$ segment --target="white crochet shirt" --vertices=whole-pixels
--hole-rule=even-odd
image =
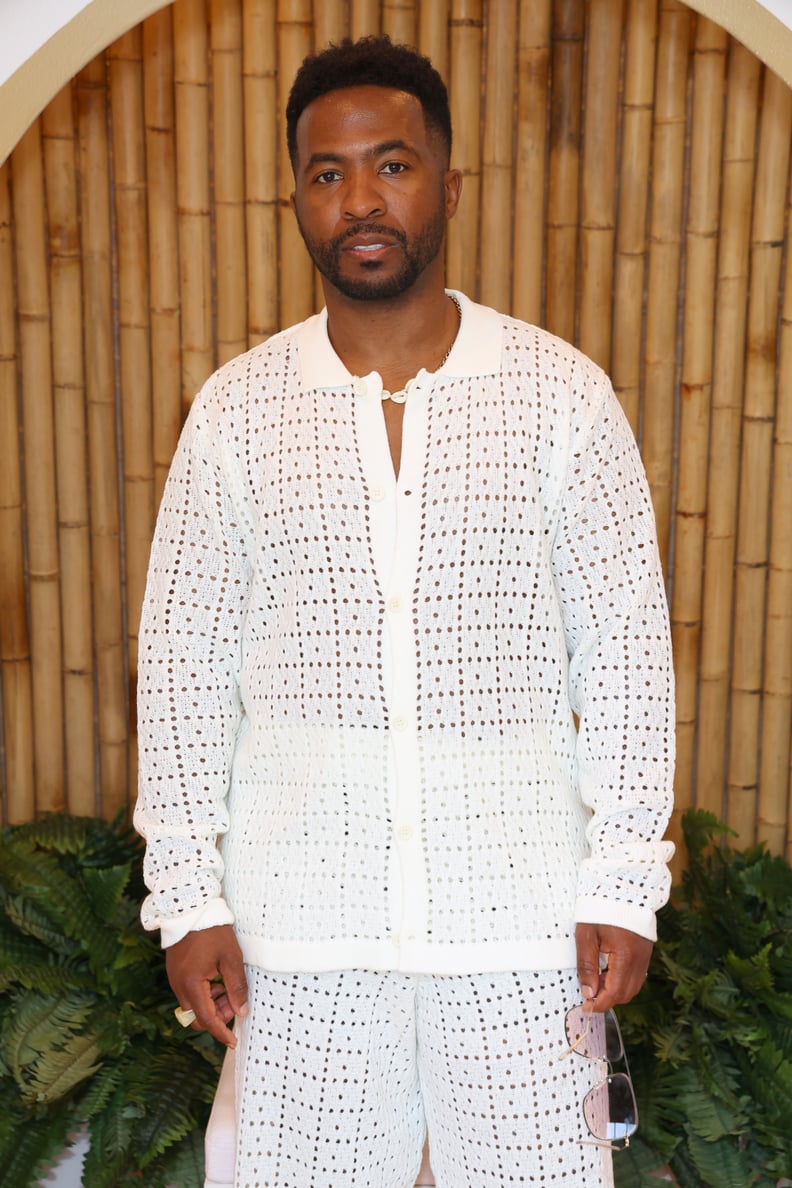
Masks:
[[[141,627],[139,658],[140,793],[134,821],[147,840],[145,921],[169,945],[193,930],[233,921],[246,961],[271,970],[315,971],[354,968],[436,974],[573,967],[575,921],[617,924],[654,938],[656,910],[668,897],[670,844],[661,840],[670,813],[673,758],[673,684],[665,598],[645,477],[633,437],[605,374],[577,351],[549,334],[456,295],[463,311],[458,340],[438,373],[420,372],[405,406],[401,470],[396,480],[387,443],[379,373],[353,378],[329,344],[325,312],[283,332],[219,369],[195,400],[176,453],[158,519]]]

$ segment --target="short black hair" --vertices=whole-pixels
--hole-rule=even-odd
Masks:
[[[286,109],[287,143],[291,162],[294,167],[297,154],[297,125],[300,115],[311,102],[333,91],[359,86],[373,85],[401,90],[413,95],[420,101],[427,127],[440,135],[450,157],[452,133],[447,89],[441,77],[429,59],[407,45],[393,43],[387,35],[364,37],[356,41],[347,38],[305,58],[298,71],[291,89]]]

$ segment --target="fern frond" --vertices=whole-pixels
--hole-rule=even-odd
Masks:
[[[641,1140],[639,1135],[631,1140],[630,1146],[619,1153],[613,1161],[614,1181],[616,1188],[660,1188],[660,1181],[650,1173],[656,1172],[665,1163],[665,1159],[657,1154],[652,1148]]]
[[[760,995],[764,992],[772,992],[774,985],[774,981],[770,966],[771,945],[767,944],[747,958],[739,957],[735,952],[728,952],[725,956],[725,963],[740,990],[745,994],[751,996]]]
[[[124,1064],[119,1060],[104,1062],[88,1085],[80,1100],[80,1112],[83,1119],[87,1122],[103,1110],[122,1085],[125,1073]]]
[[[38,905],[27,900],[24,895],[6,897],[3,904],[5,914],[9,922],[21,933],[35,939],[56,953],[67,958],[79,954],[80,947],[78,942],[64,934],[59,925],[53,922]]]
[[[11,997],[8,1013],[4,1015],[0,1029],[0,1042],[3,1058],[19,1088],[22,1100],[30,1103],[40,1100],[30,1086],[31,1069],[41,1060],[57,1059],[57,1054],[76,1036],[85,1036],[85,1027],[93,1008],[93,1000],[90,996],[73,993],[58,997],[25,992]]]
[[[746,1128],[747,1117],[739,1108],[739,1102],[728,1106],[722,1099],[703,1094],[690,1097],[687,1106],[688,1130],[709,1142],[713,1142],[724,1137],[739,1134]]]
[[[115,1188],[120,1174],[126,1169],[130,1169],[135,1161],[130,1153],[133,1148],[135,1131],[143,1111],[141,1107],[127,1103],[120,1087],[109,1102],[109,1107],[89,1120],[90,1146],[84,1161],[83,1180],[94,1188]]]
[[[15,984],[46,994],[56,994],[66,987],[89,989],[95,981],[88,972],[69,962],[56,963],[56,956],[36,939],[4,927],[0,923],[0,993]]]
[[[29,1188],[38,1183],[40,1179],[54,1163],[66,1145],[68,1134],[73,1125],[73,1117],[68,1105],[64,1104],[48,1111],[45,1117],[35,1118],[17,1107],[3,1109],[0,1115],[0,1164],[3,1188]]]
[[[701,1178],[700,1182],[710,1188],[751,1188],[755,1183],[755,1177],[744,1152],[740,1150],[736,1140],[731,1138],[715,1142],[708,1142],[694,1133],[689,1133],[688,1144],[691,1159]]]
[[[157,1167],[162,1166],[162,1185],[176,1184],[181,1188],[202,1188],[205,1176],[204,1151],[204,1138],[202,1129],[194,1129],[181,1140],[168,1149],[156,1163]],[[150,1188],[157,1188],[153,1182]],[[652,1188],[657,1188],[656,1181]]]
[[[129,864],[105,868],[87,868],[82,871],[82,878],[93,910],[100,919],[107,923],[115,918],[124,892],[130,880],[130,868]]]
[[[33,900],[41,913],[61,929],[66,936],[80,941],[95,972],[99,972],[111,961],[114,945],[113,934],[97,916],[80,879],[72,877],[62,870],[53,856],[37,849],[31,844],[18,843],[14,848],[8,847],[3,854],[0,864],[3,883],[10,893],[24,896],[26,900]]]
[[[193,1093],[185,1093],[185,1087],[195,1075],[196,1069],[194,1057],[188,1048],[181,1052],[171,1052],[166,1062],[156,1055],[144,1066],[140,1063],[129,1069],[126,1080],[128,1099],[144,1108],[144,1116],[140,1119],[135,1139],[143,1167],[154,1157],[189,1133],[199,1125],[195,1108],[199,1100]]]
[[[8,827],[5,833],[5,842],[9,847],[28,846],[40,847],[61,854],[77,854],[84,848],[91,831],[99,824],[98,819],[78,816],[66,813],[49,813],[31,822]]]

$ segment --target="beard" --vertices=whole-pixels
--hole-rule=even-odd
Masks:
[[[445,211],[441,206],[410,241],[404,232],[379,223],[360,221],[326,243],[311,239],[298,217],[298,227],[310,256],[322,276],[346,297],[362,301],[395,298],[410,289],[429,265],[434,261],[442,248],[446,225]],[[360,262],[359,266],[364,274],[351,277],[344,275],[341,268],[344,245],[350,240],[361,234],[380,234],[402,245],[402,262],[396,272],[378,276],[382,266],[380,261]]]

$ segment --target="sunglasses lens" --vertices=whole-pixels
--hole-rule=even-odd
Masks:
[[[611,1075],[587,1094],[583,1103],[584,1116],[590,1132],[598,1140],[612,1142],[628,1139],[636,1132],[638,1124],[637,1107],[630,1079],[624,1074],[619,1073]]]
[[[623,1058],[624,1052],[621,1033],[615,1016],[611,1010],[604,1013],[584,1012],[582,1007],[576,1007],[568,1012],[566,1019],[566,1034],[568,1046],[581,1056],[596,1061],[606,1060],[612,1064]]]

